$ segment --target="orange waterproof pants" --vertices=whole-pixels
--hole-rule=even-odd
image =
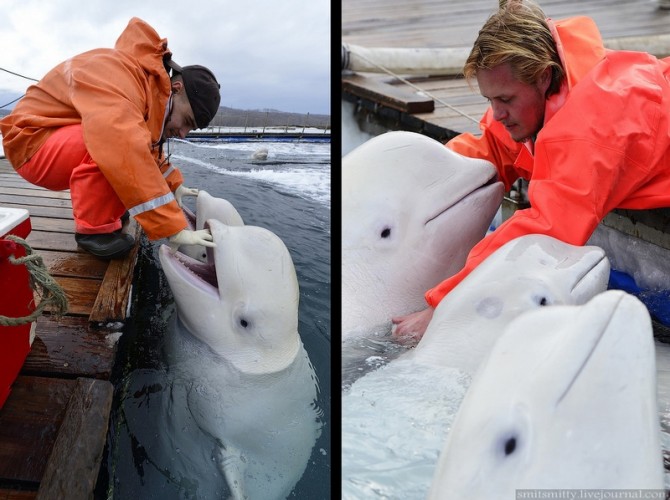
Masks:
[[[76,232],[84,234],[110,233],[121,228],[120,218],[126,209],[113,189],[86,149],[81,125],[77,124],[60,128],[52,134],[33,156],[17,171],[23,178],[36,185],[52,190],[70,190]]]

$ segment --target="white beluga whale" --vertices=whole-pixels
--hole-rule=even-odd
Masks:
[[[282,499],[287,497],[304,472],[313,447],[320,432],[320,412],[316,406],[317,390],[315,374],[298,332],[298,282],[289,252],[281,240],[269,230],[252,226],[229,226],[211,218],[205,225],[211,232],[217,248],[207,249],[208,263],[201,263],[163,245],[159,252],[161,263],[174,297],[179,321],[190,335],[177,336],[167,348],[169,352],[169,369],[180,388],[172,391],[174,395],[183,394],[190,416],[204,434],[211,437],[211,448],[202,452],[215,458],[233,499],[259,498]],[[172,425],[178,433],[185,417]],[[176,405],[173,395],[168,404]],[[176,414],[171,407],[167,414]]]
[[[452,151],[437,141],[412,132],[390,132],[369,140],[345,156],[342,161],[342,334],[344,339],[354,333],[367,333],[390,329],[391,317],[416,311],[425,307],[424,294],[428,289],[460,270],[469,251],[485,234],[502,200],[503,184],[496,181],[496,170],[492,164],[484,160],[467,158]]]
[[[483,358],[487,355],[504,328],[515,318],[524,312],[543,306],[557,305],[582,304],[606,290],[609,277],[609,262],[602,248],[591,246],[575,246],[546,235],[531,234],[517,238],[507,243],[491,255],[476,268],[439,303],[420,343],[406,355],[421,363],[452,367],[474,374]]]
[[[268,156],[268,148],[262,147],[258,149],[252,154],[252,159],[257,160],[266,160]]]
[[[395,353],[387,348],[385,352],[374,353],[370,346],[348,341],[342,352],[352,359],[353,344],[361,344],[364,355],[376,354],[381,357],[411,359],[420,364],[460,369],[472,375],[508,323],[523,312],[540,307],[559,304],[582,304],[606,289],[609,277],[609,262],[603,250],[594,246],[575,246],[546,235],[531,234],[519,237],[507,243],[487,258],[441,301],[436,309],[424,335],[415,348],[403,353]],[[356,362],[347,365],[343,357],[343,387],[347,386],[370,370]]]
[[[457,410],[475,372],[502,333],[516,318],[529,311],[554,307],[560,304],[582,304],[606,289],[610,265],[600,248],[574,246],[545,235],[526,235],[508,242],[486,259],[441,301],[419,345],[362,377],[354,369],[343,370],[343,382],[351,385],[343,391],[342,408],[343,490],[348,498],[366,498],[366,484],[371,484],[388,498],[426,498],[438,456]]]
[[[607,291],[581,306],[559,306],[528,312],[509,325],[476,375],[461,405],[438,462],[429,495],[431,499],[467,499],[515,498],[515,492],[527,489],[663,489],[663,471],[656,397],[656,374],[651,320],[645,307],[637,298],[620,291]]]
[[[214,197],[204,190],[199,190],[196,200],[196,211],[195,215],[185,204],[182,208],[189,224],[189,229],[194,230],[202,230],[205,226],[205,222],[210,219],[215,219],[229,226],[240,226],[244,224],[241,216],[234,206],[226,199]],[[184,245],[179,248],[180,252],[203,262],[206,261],[207,256],[204,245]]]

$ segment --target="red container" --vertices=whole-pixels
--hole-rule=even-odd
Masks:
[[[25,266],[12,264],[8,259],[12,255],[17,258],[25,256],[25,251],[23,247],[4,237],[10,234],[15,235],[25,239],[31,231],[31,225],[28,210],[9,208],[0,206],[0,315],[14,318],[27,316],[33,312],[35,308],[33,293],[30,287],[29,274]],[[4,403],[10,391],[11,385],[16,378],[28,354],[34,336],[35,322],[14,326],[0,326],[0,409]]]

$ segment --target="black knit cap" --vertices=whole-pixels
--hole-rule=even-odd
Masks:
[[[198,128],[203,128],[207,127],[217,112],[220,104],[220,86],[212,72],[204,66],[196,65],[185,66],[181,67],[173,61],[169,61],[168,64],[174,71],[181,74],[188,99],[194,114],[196,124]]]

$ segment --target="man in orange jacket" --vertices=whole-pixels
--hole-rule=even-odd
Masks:
[[[133,236],[121,232],[121,219],[126,211],[136,219],[150,239],[169,238],[171,243],[214,246],[208,230],[190,231],[180,206],[182,195],[197,195],[197,190],[184,187],[182,175],[163,154],[163,142],[170,137],[184,137],[192,129],[206,127],[217,112],[220,102],[219,85],[211,71],[201,66],[180,66],[173,62],[166,39],[161,39],[153,28],[139,18],[132,18],[112,49],[104,48],[92,50],[71,58],[52,69],[36,85],[32,85],[11,113],[0,122],[5,154],[18,173],[29,182],[53,190],[70,189],[75,223],[75,239],[81,247],[95,255],[106,259],[122,257],[133,247]]]
[[[647,53],[605,50],[597,27],[590,18],[579,17],[553,22],[538,7],[530,2],[510,0],[485,23],[465,64],[464,73],[467,80],[476,77],[481,94],[489,100],[490,106],[480,122],[481,137],[462,133],[446,145],[463,155],[487,159],[497,166],[499,176],[508,190],[518,177],[530,180],[528,194],[531,207],[517,212],[472,249],[462,270],[427,292],[425,297],[430,307],[422,311],[394,319],[396,336],[422,336],[438,303],[481,262],[508,241],[525,234],[546,234],[575,245],[583,245],[606,214],[615,208],[648,209],[670,206],[670,58],[659,60]]]

